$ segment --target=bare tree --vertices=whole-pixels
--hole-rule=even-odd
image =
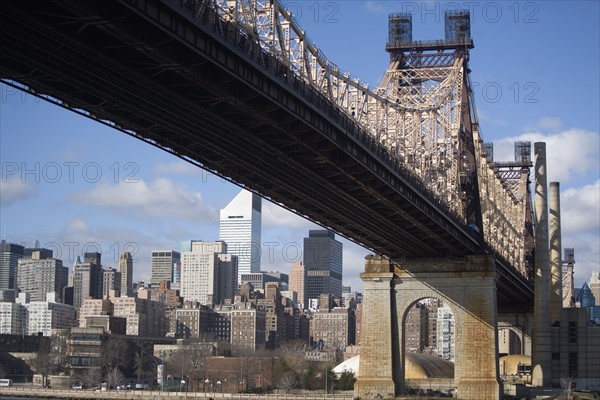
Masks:
[[[30,366],[34,369],[36,373],[41,374],[42,378],[42,386],[45,387],[47,386],[47,378],[55,369],[57,364],[54,356],[50,352],[50,345],[41,345],[39,350],[35,357],[30,361]]]
[[[571,400],[571,394],[575,377],[575,376],[569,374],[562,376],[560,379],[562,387],[565,389],[566,393],[566,400]]]
[[[115,387],[121,384],[125,381],[125,377],[118,367],[117,367],[108,371],[106,375],[106,380],[109,388],[114,387]]]
[[[89,368],[82,373],[81,378],[84,384],[88,387],[96,387],[101,383],[102,379],[102,374],[101,369],[97,368]]]
[[[121,368],[125,368],[129,362],[129,346],[126,339],[118,336],[111,336],[102,346],[101,360],[102,366],[106,371],[111,371],[118,367]]]
[[[136,354],[134,362],[134,367],[137,378],[137,382],[140,383],[140,381],[141,377],[145,375],[144,361],[143,356],[143,352],[144,351],[136,353]]]
[[[279,356],[284,362],[287,367],[298,374],[302,374],[307,367],[308,363],[305,356],[306,350],[306,343],[300,340],[297,340],[284,343],[276,352]]]
[[[164,360],[165,372],[167,375],[183,377],[189,375],[189,371],[199,371],[204,369],[205,358],[211,355],[211,351],[210,347],[194,345],[195,346],[186,346],[172,353],[169,357]]]
[[[291,370],[286,370],[279,378],[277,384],[278,388],[283,389],[288,393],[292,389],[298,386],[299,380],[297,374]]]

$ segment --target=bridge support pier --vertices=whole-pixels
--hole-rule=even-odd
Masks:
[[[440,259],[417,259],[395,264],[380,256],[367,256],[365,271],[361,276],[365,283],[363,302],[363,316],[361,336],[361,352],[358,378],[355,387],[356,395],[363,398],[388,398],[404,393],[405,388],[404,321],[408,311],[417,301],[428,298],[440,299],[451,308],[455,321],[455,383],[460,399],[499,399],[501,395],[498,365],[496,283],[495,263],[492,256],[470,256],[460,260]]]

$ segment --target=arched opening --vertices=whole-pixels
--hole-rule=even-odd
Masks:
[[[404,363],[403,367],[406,392],[410,395],[427,394],[431,395],[452,394],[455,389],[454,377],[455,343],[455,323],[454,312],[449,304],[438,298],[423,298],[411,304],[405,312],[403,318],[403,342]]]
[[[524,351],[520,335],[522,332],[511,326],[507,326],[505,327],[499,327],[498,346],[499,356],[513,355],[517,355],[524,354]]]

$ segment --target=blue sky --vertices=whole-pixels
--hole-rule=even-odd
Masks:
[[[443,13],[445,9],[470,8],[475,48],[471,51],[470,66],[483,139],[494,142],[495,160],[512,160],[512,144],[516,139],[547,142],[549,181],[561,181],[562,233],[564,247],[575,247],[575,277],[577,288],[600,266],[600,148],[599,131],[600,11],[598,1],[480,2],[312,1],[299,0],[286,2],[315,44],[339,67],[375,87],[384,74],[389,60],[385,48],[388,13],[409,11],[413,16],[413,40],[443,39]],[[0,198],[0,226],[8,241],[31,243],[34,238],[58,251],[57,255],[68,265],[85,250],[103,252],[103,265],[116,266],[116,258],[123,249],[131,251],[136,259],[134,280],[149,278],[151,249],[179,249],[179,242],[187,239],[218,240],[218,212],[240,191],[238,187],[191,166],[155,148],[119,132],[2,85],[0,95],[0,160],[2,167]],[[271,204],[263,204],[263,270],[289,271],[304,237],[315,226]],[[359,277],[368,251],[344,240],[344,282],[359,290],[363,288]]]

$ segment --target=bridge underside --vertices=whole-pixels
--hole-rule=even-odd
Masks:
[[[155,0],[125,1],[45,1],[5,2],[0,5],[0,78],[16,82],[43,97],[48,96],[63,106],[98,120],[155,145],[240,184],[389,258],[441,258],[483,253],[481,240],[460,221],[451,216],[446,207],[425,190],[415,177],[390,157],[383,148],[323,96],[293,75],[286,67],[269,56],[231,25],[221,24],[210,12],[204,16],[206,24],[201,30],[191,17]],[[532,289],[515,270],[500,263],[498,267],[499,304],[531,303]]]

